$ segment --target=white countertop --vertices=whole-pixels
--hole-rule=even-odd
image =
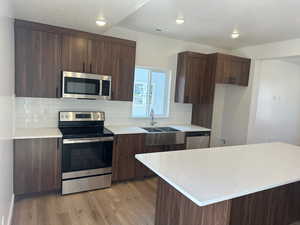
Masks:
[[[194,125],[170,125],[170,127],[174,128],[183,132],[192,132],[207,131],[211,131],[211,129],[206,128]]]
[[[136,134],[147,133],[147,131],[139,127],[133,126],[118,126],[113,125],[109,126],[104,126],[108,129],[113,133],[116,135],[125,134]]]
[[[147,131],[141,128],[142,127],[151,127],[149,126],[139,126],[141,127],[135,126],[129,126],[131,125],[125,126],[117,126],[111,125],[113,126],[106,126],[106,128],[113,132],[115,135],[126,134],[133,134],[148,133]],[[210,129],[198,126],[192,125],[160,125],[157,127],[171,127],[183,132],[187,132],[204,131],[210,131]]]
[[[58,138],[62,137],[62,135],[59,129],[57,128],[16,128],[14,139],[22,139],[43,138]],[[148,132],[140,127],[134,126],[117,126],[114,125],[110,126],[106,126],[106,128],[113,132],[115,135],[124,134],[137,134],[148,133]],[[191,125],[163,125],[161,126],[166,126],[174,128],[179,130],[183,132],[204,131],[210,131],[210,129],[204,128],[199,126]]]
[[[136,155],[136,158],[152,170],[159,176],[199,206],[203,206],[242,196],[276,187],[295,182],[300,181],[300,147],[282,143],[270,143],[266,144],[261,144],[237,146],[215,148],[196,150],[187,150],[172,152],[141,154]]]
[[[21,128],[15,130],[15,134],[13,138],[14,139],[26,139],[43,138],[61,138],[62,136],[62,134],[58,128]]]

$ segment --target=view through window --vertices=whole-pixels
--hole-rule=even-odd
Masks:
[[[135,72],[134,89],[132,111],[132,117],[149,117],[152,108],[156,117],[167,117],[169,112],[169,100],[170,76],[168,72],[166,71],[148,68],[136,67]]]

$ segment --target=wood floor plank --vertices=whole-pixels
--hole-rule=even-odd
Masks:
[[[63,196],[52,194],[25,199],[17,200],[15,203],[14,213],[12,225],[100,225],[154,225],[154,221],[157,181],[156,177],[146,180],[121,183],[113,185],[111,188]]]

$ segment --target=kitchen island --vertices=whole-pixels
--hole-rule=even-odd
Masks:
[[[193,150],[144,154],[139,154],[135,157],[159,176],[156,209],[155,225],[287,225],[300,220],[300,147],[282,143],[269,143],[267,144],[260,144]]]

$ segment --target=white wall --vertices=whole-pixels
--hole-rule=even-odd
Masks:
[[[245,144],[247,139],[248,115],[248,107],[247,102],[248,95],[247,90],[248,92],[249,87],[238,86],[234,85],[226,85],[225,90],[224,104],[223,115],[221,137],[226,141],[226,145],[236,145]]]
[[[136,61],[136,65],[141,66],[146,66],[170,70],[172,75],[170,114],[170,118],[164,119],[157,119],[160,124],[185,124],[191,122],[191,118],[192,104],[179,104],[174,102],[176,70],[177,66],[177,54],[182,51],[195,51],[203,53],[210,53],[218,51],[224,52],[224,50],[205,45],[177,40],[130,30],[122,28],[116,27],[106,33],[106,35],[118,37],[137,41]],[[82,101],[78,100],[41,99],[29,98],[18,98],[16,101],[16,127],[52,127],[57,126],[57,113],[61,110],[102,110],[106,112],[107,118],[106,124],[128,125],[129,124],[144,125],[150,122],[146,119],[131,119],[131,102]]]
[[[1,1],[0,14],[0,65],[1,71],[0,94],[0,159],[0,223],[3,216],[4,218],[4,224],[9,224],[9,215],[13,193],[13,145],[11,137],[12,137],[13,121],[13,104],[14,82],[14,41],[12,20],[10,19],[11,15],[10,0]]]
[[[253,82],[253,75],[256,67],[254,61],[251,62],[251,67],[248,87],[234,85],[224,84],[217,84],[217,88],[215,94],[214,110],[213,121],[213,131],[216,132],[215,137],[215,142],[210,143],[212,146],[229,145],[238,145],[247,143],[248,128],[251,98]]]
[[[261,69],[260,74],[257,103],[255,120],[251,138],[251,143],[260,143],[276,141],[280,141],[300,145],[300,91],[299,87],[300,79],[300,66],[295,64],[277,60],[263,60],[261,64]]]
[[[296,56],[300,56],[300,39],[294,39],[280,42],[270,43],[262,45],[252,46],[246,47],[239,49],[234,50],[230,53],[242,56],[252,58],[252,63],[250,76],[251,84],[248,88],[244,95],[240,93],[233,98],[237,99],[236,104],[244,99],[242,104],[245,109],[243,113],[238,116],[244,118],[241,126],[248,127],[241,132],[236,134],[240,140],[247,136],[245,143],[251,143],[255,142],[255,123],[258,93],[259,84],[261,69],[262,60]],[[230,90],[228,96],[233,95],[233,92]],[[232,123],[234,122],[234,118],[231,118]],[[244,124],[247,123],[247,125]]]

